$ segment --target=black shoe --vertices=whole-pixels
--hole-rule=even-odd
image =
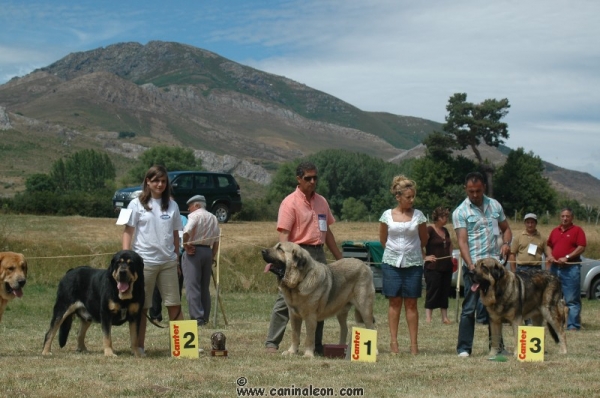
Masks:
[[[324,356],[324,347],[321,345],[315,347],[314,354],[316,356]]]

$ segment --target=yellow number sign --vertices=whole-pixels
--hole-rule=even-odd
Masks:
[[[519,326],[518,331],[518,336],[517,357],[520,362],[544,362],[544,327],[524,326]]]
[[[353,327],[351,334],[351,339],[349,347],[349,354],[351,361],[376,362],[377,352],[377,331],[365,328]]]
[[[177,321],[170,321],[170,336],[171,356],[177,358],[199,358],[197,330],[197,320],[179,320]]]

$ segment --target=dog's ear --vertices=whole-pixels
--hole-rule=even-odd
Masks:
[[[0,254],[0,279],[4,280],[5,276],[5,267],[3,266],[4,256],[1,252]]]
[[[497,281],[503,278],[505,274],[505,269],[498,261],[494,267],[492,267],[491,272],[492,277]]]
[[[122,251],[119,251],[113,256],[111,260],[110,267],[111,270],[116,270],[114,269],[118,268],[118,263],[121,257],[122,253]]]
[[[144,262],[142,257],[137,253],[132,251],[134,260],[135,261],[138,267],[140,267],[141,270],[143,270],[144,266]]]
[[[297,268],[302,268],[306,267],[307,262],[305,254],[304,256],[302,250],[298,250],[294,249],[293,252],[293,260],[296,265]]]

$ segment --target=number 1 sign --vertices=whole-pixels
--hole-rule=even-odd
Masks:
[[[353,327],[352,330],[351,339],[348,350],[351,361],[376,362],[377,352],[377,332],[378,331],[364,328]]]

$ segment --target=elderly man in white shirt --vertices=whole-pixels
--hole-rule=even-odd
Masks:
[[[184,252],[182,258],[182,268],[190,318],[196,320],[200,327],[209,321],[211,301],[209,288],[213,261],[218,251],[220,230],[217,218],[205,209],[207,200],[201,195],[196,195],[189,199],[187,203],[189,212],[188,221],[183,231],[183,238]]]

